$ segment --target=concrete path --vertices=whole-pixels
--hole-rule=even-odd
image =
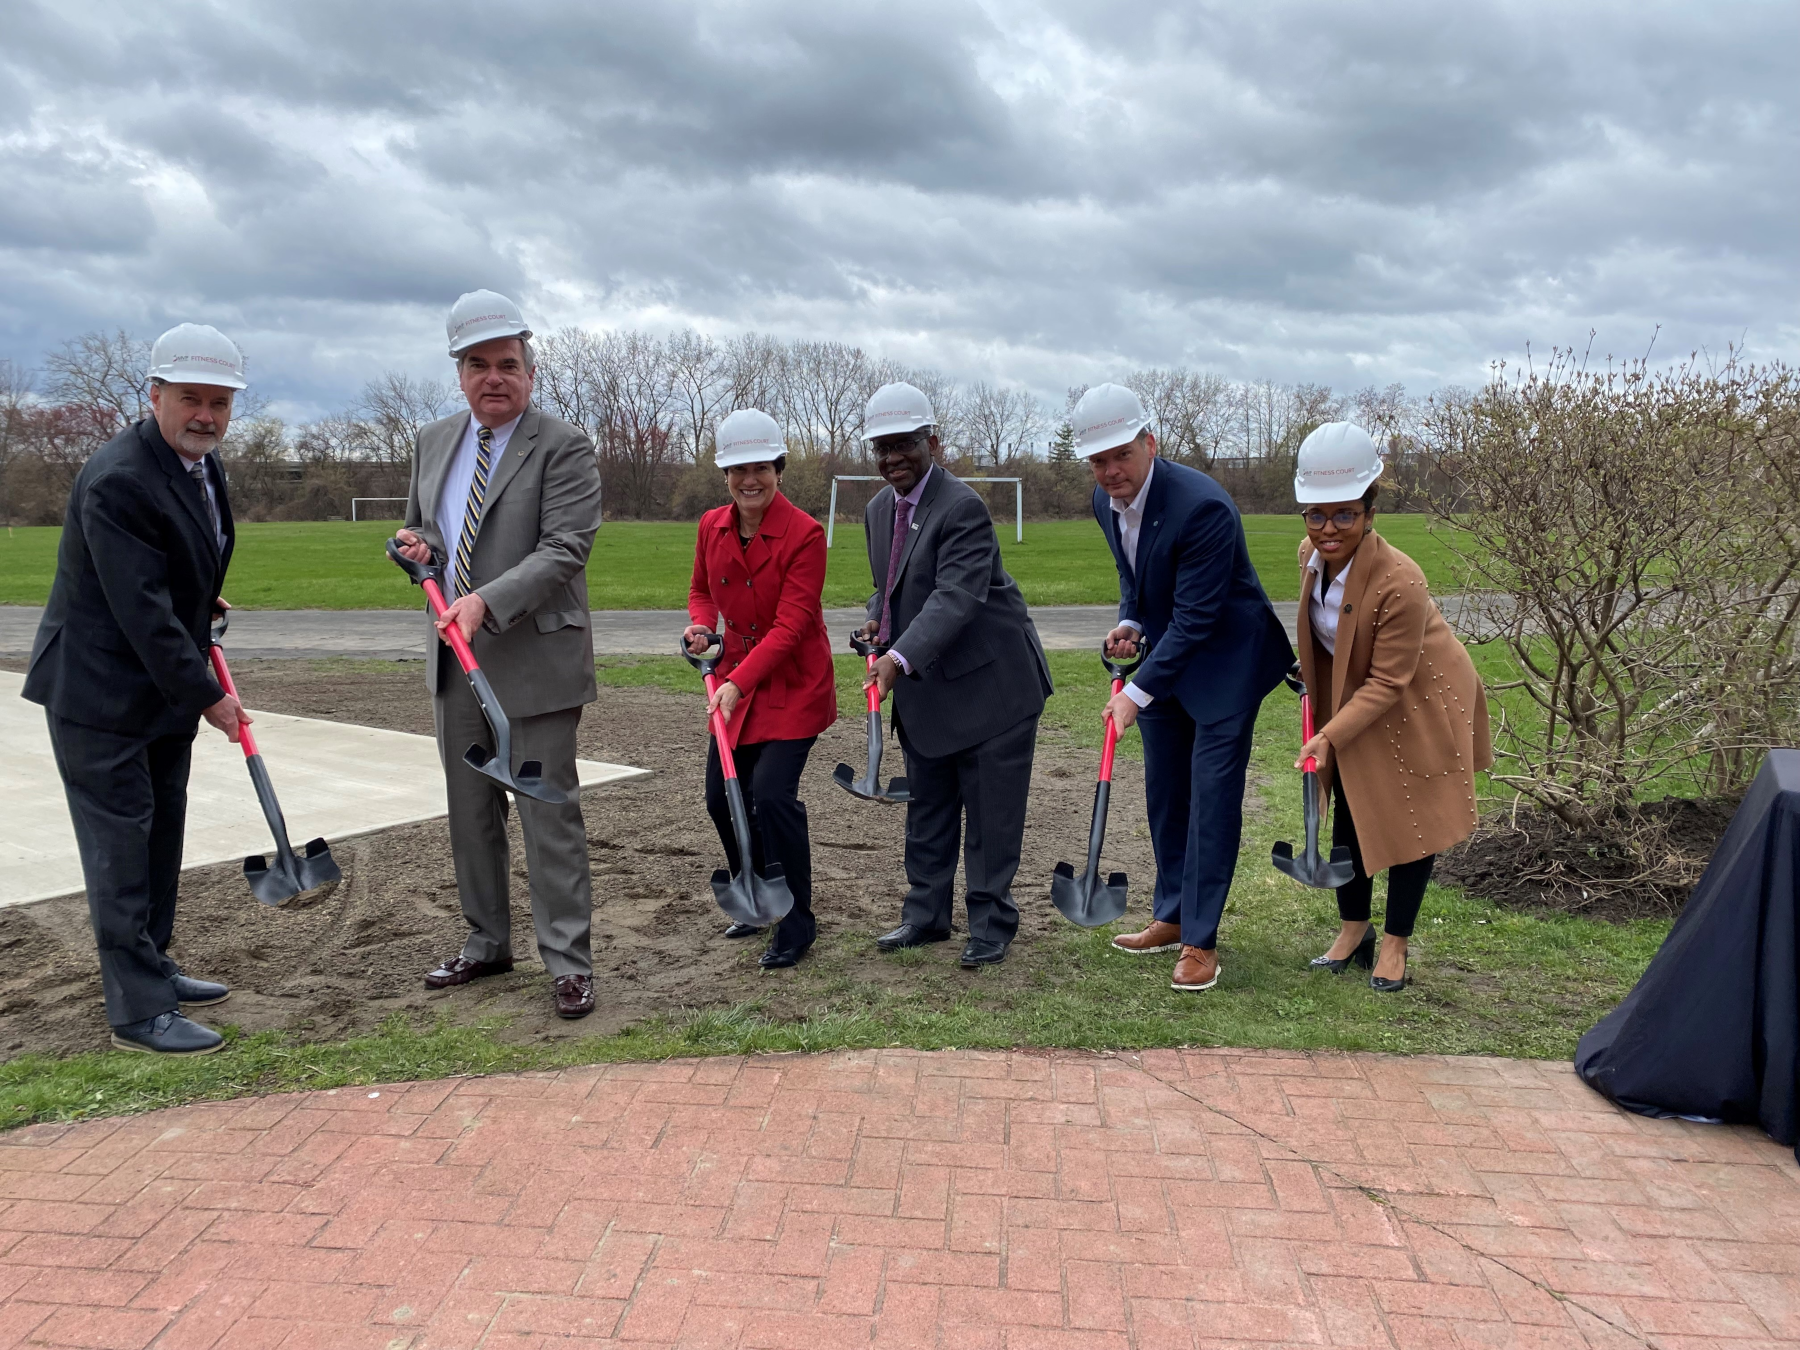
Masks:
[[[419,612],[406,610],[287,611],[234,611],[226,649],[234,657],[349,657],[373,659],[423,659],[425,624]],[[685,611],[595,611],[592,617],[598,654],[674,654],[676,641],[688,621]],[[1116,605],[1038,607],[1031,612],[1045,646],[1053,651],[1092,648],[1116,620]],[[41,608],[0,606],[0,657],[28,657],[42,612]],[[825,617],[835,645],[866,617],[861,609],[829,609]],[[1297,610],[1295,602],[1276,602],[1275,607],[1292,636]]]
[[[229,1350],[671,1347],[941,1347],[945,1350],[1176,1350],[1255,1345],[1436,1347],[1757,1347],[1800,1343],[1800,1176],[1791,1153],[1752,1130],[1647,1120],[1614,1110],[1556,1063],[1200,1050],[1102,1055],[891,1051],[641,1064],[283,1096],[0,1135],[0,1345]]]
[[[444,815],[447,809],[442,771],[434,739],[376,728],[254,711],[253,730],[268,767],[296,847],[321,834],[333,842],[405,823]],[[84,883],[69,813],[51,749],[43,709],[18,697],[24,676],[0,671],[0,743],[8,751],[0,761],[0,907],[77,892]],[[273,843],[250,782],[241,749],[203,724],[193,752],[183,869],[269,853]],[[644,776],[645,770],[582,759],[577,766],[583,787]]]

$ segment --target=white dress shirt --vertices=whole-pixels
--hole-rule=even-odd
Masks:
[[[1110,500],[1121,549],[1127,565],[1135,577],[1135,557],[1142,526],[1144,509],[1156,465],[1152,457],[1149,471],[1139,491],[1128,505],[1122,505],[1115,497]],[[1126,685],[1123,691],[1141,708],[1147,707],[1153,700],[1153,696],[1139,688],[1133,682]],[[1120,624],[1142,632],[1142,625],[1135,620],[1123,619]]]
[[[1324,581],[1324,568],[1316,549],[1307,565],[1309,578],[1307,587],[1311,631],[1328,653],[1335,656],[1335,646],[1347,577],[1354,560],[1354,555],[1338,572],[1328,587]]]
[[[479,422],[471,415],[464,436],[458,446],[445,479],[438,504],[436,518],[448,560],[454,559],[461,533],[477,461]],[[511,435],[522,418],[522,414],[492,431],[489,476],[490,484]]]

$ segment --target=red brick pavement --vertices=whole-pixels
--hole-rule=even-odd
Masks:
[[[1556,1063],[1198,1050],[1121,1055],[886,1051],[629,1065],[285,1096],[20,1132],[0,1139],[0,1345],[235,1350],[793,1346],[1187,1350],[1231,1344],[1502,1348],[1800,1344],[1800,1175],[1789,1152],[1752,1131],[1645,1120],[1613,1110]]]

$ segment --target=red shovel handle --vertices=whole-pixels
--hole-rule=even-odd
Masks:
[[[1301,697],[1301,716],[1303,745],[1310,742],[1314,736],[1314,727],[1312,711],[1309,696],[1303,693]],[[1307,756],[1302,765],[1302,771],[1306,773],[1317,773],[1316,759],[1312,756]]]
[[[1112,781],[1115,750],[1119,735],[1117,724],[1109,715],[1105,720],[1106,725],[1102,756],[1098,777],[1100,782],[1110,783]],[[1115,677],[1112,682],[1111,691],[1114,697],[1123,691],[1124,679]]]
[[[872,681],[866,687],[866,703],[868,712],[874,713],[879,710],[881,700],[878,685]],[[878,658],[877,654],[871,650],[866,657],[866,670],[870,672],[874,671]]]
[[[440,631],[443,638],[451,647],[465,673],[471,672],[479,668],[471,648],[462,634],[458,624],[451,623]],[[425,577],[421,583],[434,617],[441,618],[448,607],[438,583],[430,577]]]
[[[715,707],[711,715],[710,724],[718,749],[723,777],[729,781],[738,778],[731,747],[727,721],[720,709]],[[709,669],[703,675],[704,684],[710,700],[714,695],[720,683]]]
[[[216,644],[209,648],[209,655],[216,679],[227,694],[234,698],[239,696],[223,656],[222,651]],[[247,759],[258,754],[253,734],[248,725],[240,722],[239,727],[239,742]]]

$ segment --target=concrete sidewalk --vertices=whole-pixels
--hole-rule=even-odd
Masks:
[[[421,612],[408,610],[280,611],[234,610],[226,647],[231,657],[349,657],[371,659],[423,659],[426,630]],[[636,654],[675,654],[677,639],[689,620],[684,611],[595,611],[592,616],[596,653],[603,655]],[[1038,607],[1031,611],[1044,645],[1053,651],[1094,648],[1116,621],[1116,605]],[[41,608],[0,605],[0,656],[22,658],[29,655],[42,612]],[[866,620],[862,609],[831,609],[824,612],[835,648],[842,649],[845,635]],[[1274,606],[1292,637],[1297,611],[1295,602],[1277,602]]]
[[[1175,1350],[1258,1345],[1429,1347],[1761,1347],[1800,1342],[1800,1175],[1791,1152],[1752,1130],[1643,1119],[1617,1111],[1557,1063],[1210,1050],[1099,1054],[885,1051],[619,1065],[230,1102],[0,1136],[0,1345],[227,1350],[660,1347],[939,1347],[945,1350]]]

